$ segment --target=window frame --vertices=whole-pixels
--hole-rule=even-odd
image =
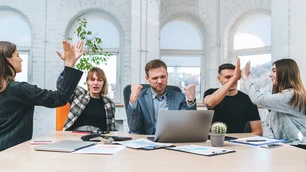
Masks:
[[[199,76],[200,75],[200,98],[196,100],[196,103],[201,103],[203,102],[203,98],[201,95],[203,95],[205,90],[205,82],[206,76],[203,76],[203,73],[206,71],[204,62],[206,61],[206,56],[207,46],[206,48],[207,41],[205,41],[206,37],[207,37],[206,32],[206,28],[201,21],[199,21],[195,18],[194,17],[189,15],[190,14],[181,14],[174,16],[170,16],[169,18],[165,19],[163,23],[160,28],[160,33],[161,33],[164,26],[173,21],[178,21],[183,22],[193,27],[194,30],[200,35],[199,39],[201,40],[201,49],[196,50],[186,49],[168,49],[160,48],[160,59],[164,56],[199,56],[200,58],[200,62],[199,66],[200,70]],[[189,67],[191,66],[187,66],[185,67]],[[192,67],[196,67],[198,66],[194,66]]]
[[[252,48],[243,49],[239,49],[235,50],[234,47],[234,37],[238,27],[241,23],[249,17],[254,15],[258,15],[263,14],[271,17],[271,12],[263,9],[259,9],[257,10],[253,10],[246,13],[236,20],[236,21],[230,32],[230,35],[229,40],[230,38],[229,50],[230,50],[232,55],[230,57],[232,58],[230,59],[233,63],[234,62],[237,60],[237,56],[255,55],[264,54],[272,54],[272,45],[268,46]],[[271,42],[272,40],[272,34],[271,36]]]
[[[111,24],[115,26],[119,35],[119,47],[117,48],[108,48],[102,47],[105,52],[107,51],[108,52],[111,54],[115,54],[117,55],[116,60],[116,92],[115,97],[117,98],[111,98],[112,101],[116,104],[122,104],[122,94],[121,96],[122,88],[122,81],[121,77],[122,73],[121,66],[123,55],[121,52],[123,52],[123,43],[124,33],[119,22],[114,18],[111,14],[99,11],[94,10],[85,13],[79,14],[71,20],[69,24],[66,29],[65,33],[65,37],[72,36],[67,34],[72,33],[73,33],[72,28],[73,23],[76,22],[77,18],[79,18],[86,14],[93,12],[95,14],[99,14],[99,18],[109,21]]]
[[[240,49],[234,49],[234,37],[237,30],[242,21],[246,20],[249,17],[254,15],[263,14],[271,17],[271,13],[269,11],[263,10],[256,10],[247,13],[239,18],[234,26],[231,31],[230,42],[230,49],[232,53],[231,60],[233,63],[234,64],[235,64],[238,57],[241,56],[259,55],[264,54],[271,54],[272,56],[272,45],[268,46],[252,48]],[[272,41],[272,34],[271,36],[271,43]],[[242,68],[245,66],[241,66]]]
[[[28,62],[27,69],[27,81],[25,81],[31,83],[33,78],[32,73],[33,63],[32,65],[33,60],[32,55],[32,48],[28,46],[18,46],[17,44],[17,48],[19,52],[19,54],[22,53],[27,53],[28,55],[28,59],[27,64]]]

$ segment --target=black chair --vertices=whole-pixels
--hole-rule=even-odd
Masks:
[[[127,85],[123,90],[124,104],[126,112],[127,110],[127,109],[130,97],[131,91],[131,85]],[[169,90],[180,92],[182,92],[182,90],[177,86],[169,85],[168,84],[166,88]],[[141,84],[143,87],[143,89],[148,88],[151,86],[148,84]]]
[[[248,121],[245,126],[244,131],[244,133],[252,133],[252,130],[250,125],[250,121]]]

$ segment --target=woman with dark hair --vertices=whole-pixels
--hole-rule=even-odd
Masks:
[[[250,62],[248,62],[246,66],[243,70],[241,74],[243,80],[243,84],[247,93],[254,104],[261,106],[270,110],[267,116],[265,121],[263,121],[263,135],[264,137],[288,140],[291,145],[306,145],[306,115],[306,92],[304,87],[300,76],[300,72],[297,63],[292,59],[282,59],[274,62],[272,67],[272,71],[270,75],[272,81],[273,87],[272,95],[266,95],[256,88],[249,78],[250,70]]]
[[[16,73],[22,72],[21,65],[22,60],[19,56],[19,54],[15,44],[8,42],[0,41],[0,151],[18,144],[31,139],[32,138],[33,118],[34,109],[35,105],[49,107],[51,108],[65,105],[69,99],[77,85],[83,73],[73,68],[77,60],[83,55],[84,51],[82,49],[83,45],[82,41],[78,42],[75,46],[71,46],[69,42],[63,41],[64,54],[62,56],[65,63],[63,82],[61,86],[55,91],[48,90],[39,88],[26,82],[18,82],[14,80]]]
[[[79,86],[74,90],[74,92],[69,101],[70,105],[70,110],[66,122],[65,122],[63,130],[84,131],[98,131],[96,130],[105,131],[115,131],[115,103],[106,96],[108,91],[108,85],[106,76],[103,70],[99,68],[93,67],[88,73],[86,80],[88,91],[83,88]],[[57,86],[61,86],[63,72],[58,78]]]

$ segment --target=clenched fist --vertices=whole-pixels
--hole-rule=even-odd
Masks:
[[[194,100],[195,98],[196,85],[195,84],[191,84],[186,87],[184,89],[186,93],[187,100]]]
[[[130,102],[133,104],[136,102],[139,95],[143,87],[144,86],[142,86],[138,84],[133,83],[132,85],[131,83],[131,89]]]

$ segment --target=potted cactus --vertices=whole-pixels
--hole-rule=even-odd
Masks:
[[[211,129],[210,137],[212,146],[217,147],[223,147],[224,143],[225,133],[226,135],[227,128],[226,124],[221,122],[216,122],[212,124]]]

